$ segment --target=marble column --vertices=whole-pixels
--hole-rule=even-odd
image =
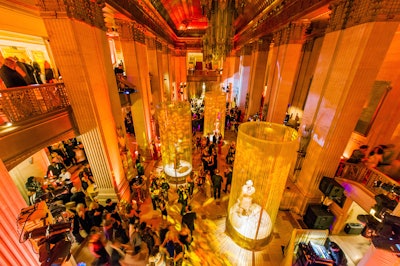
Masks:
[[[148,63],[145,31],[144,27],[136,23],[122,21],[117,21],[118,28],[118,32],[120,39],[125,62],[127,80],[135,85],[136,85],[138,92],[131,94],[133,121],[135,129],[136,139],[139,148],[139,152],[143,155],[149,155],[149,152],[152,134],[151,129],[151,109],[150,105],[151,101],[151,95],[149,69],[149,65]]]
[[[263,101],[262,99],[264,95],[265,84],[267,64],[265,63],[268,59],[268,55],[271,39],[272,38],[267,38],[269,37],[260,39],[256,42],[256,48],[253,52],[254,56],[253,58],[254,62],[253,62],[251,70],[250,91],[249,103],[248,108],[248,114],[253,115],[259,112]]]
[[[173,80],[175,80],[175,75],[173,75],[172,69],[172,65],[173,59],[172,61],[170,49],[167,45],[162,45],[160,51],[161,62],[160,69],[162,77],[163,87],[166,102],[172,100],[176,98],[176,84],[173,84]]]
[[[302,46],[302,50],[300,59],[299,64],[299,69],[297,72],[293,86],[293,89],[291,94],[289,103],[294,110],[303,110],[304,108],[308,93],[313,77],[318,60],[326,29],[328,21],[324,20],[312,22],[310,26],[311,30],[306,36],[306,40]]]
[[[125,143],[124,134],[124,129],[118,92],[112,66],[109,47],[105,32],[101,1],[96,3],[81,0],[69,1],[68,6],[63,2],[52,0],[39,1],[40,14],[43,19],[48,33],[49,43],[57,66],[63,78],[79,130],[76,135],[81,135],[87,157],[91,167],[99,192],[99,200],[102,201],[108,198],[124,198],[129,199],[130,194],[127,179],[127,169],[123,166],[128,164],[129,159],[123,153]]]
[[[0,202],[1,206],[0,213],[0,232],[1,236],[0,245],[0,265],[39,265],[39,257],[34,251],[31,244],[28,240],[20,244],[20,231],[17,230],[17,225],[16,221],[21,209],[27,207],[27,205],[17,187],[14,183],[3,162],[0,159]]]
[[[172,79],[172,83],[176,85],[175,91],[177,91],[177,96],[178,100],[180,100],[187,101],[188,97],[189,97],[187,85],[187,75],[186,54],[186,50],[176,49],[175,50],[171,50],[172,54],[171,59],[172,67],[170,68],[172,71],[171,75]],[[181,83],[184,85],[181,92],[180,87]]]
[[[305,32],[309,25],[309,21],[300,21],[296,22],[292,22],[288,25],[273,34],[273,39],[274,45],[270,52],[271,60],[270,68],[268,71],[267,82],[268,98],[265,100],[268,105],[267,121],[278,123],[283,123],[295,81],[296,74],[298,70],[299,63],[302,47],[304,40]]]
[[[342,154],[359,118],[365,102],[371,90],[382,63],[399,25],[399,17],[393,19],[386,13],[393,11],[399,12],[400,3],[393,1],[384,1],[380,3],[359,0],[352,3],[360,8],[348,5],[347,1],[341,1],[332,6],[331,20],[321,48],[321,52],[305,107],[302,124],[312,125],[313,133],[301,171],[297,179],[297,184],[303,195],[298,206],[300,212],[304,211],[308,202],[313,201],[319,201],[321,194],[318,189],[319,183],[323,176],[333,177],[337,168]]]
[[[233,52],[232,52],[230,56],[227,57],[224,63],[224,66],[221,79],[222,81],[222,86],[227,87],[229,88],[229,92],[227,92],[227,100],[229,103],[229,107],[232,107],[232,103],[238,92],[239,78],[239,68],[240,56]]]
[[[157,104],[158,104],[162,102],[162,83],[160,77],[159,67],[158,52],[157,48],[159,43],[155,38],[148,37],[146,40],[147,46],[147,48],[148,60],[153,63],[149,64],[150,82],[151,89],[153,102],[152,103],[154,109]]]
[[[249,99],[250,74],[250,72],[252,61],[252,51],[254,46],[253,44],[249,44],[242,47],[241,51],[239,71],[240,78],[239,83],[239,88],[237,99],[237,103],[238,107],[245,111],[248,109]]]

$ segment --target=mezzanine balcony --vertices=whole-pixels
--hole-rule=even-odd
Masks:
[[[400,184],[394,179],[388,176],[382,172],[377,169],[370,168],[365,166],[361,164],[356,164],[341,162],[338,169],[336,173],[336,177],[354,181],[374,195],[382,194],[385,191],[375,185],[379,182],[394,186],[399,186]]]
[[[216,70],[205,70],[189,69],[187,75],[187,82],[192,82],[201,81],[205,82],[206,81],[220,81],[221,77],[221,72]]]
[[[76,136],[77,127],[75,123],[64,83],[51,83],[53,84],[34,85],[0,90],[0,150],[0,158],[5,164],[8,169],[10,169],[37,151],[55,142]]]

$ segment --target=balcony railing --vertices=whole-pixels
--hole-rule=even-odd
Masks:
[[[359,183],[363,185],[366,189],[370,191],[376,195],[382,193],[382,189],[375,186],[377,181],[395,186],[399,186],[399,183],[388,176],[381,172],[376,169],[369,168],[361,164],[354,164],[343,162],[341,162],[336,173],[336,177],[338,177],[354,181]]]
[[[220,80],[221,76],[221,75],[220,71],[212,70],[201,70],[189,69],[187,73],[187,82],[206,81],[216,81]]]
[[[0,110],[10,123],[21,122],[35,117],[44,114],[67,108],[70,104],[66,91],[64,83],[50,83],[52,84],[34,85],[0,90]]]

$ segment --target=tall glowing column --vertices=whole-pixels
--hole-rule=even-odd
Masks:
[[[209,133],[212,134],[217,134],[221,133],[224,137],[225,120],[226,110],[226,94],[222,92],[218,91],[212,91],[205,94],[205,99],[204,122],[204,133],[205,135]]]
[[[233,173],[233,179],[228,208],[228,215],[226,223],[226,231],[237,244],[245,248],[255,250],[260,249],[268,243],[271,237],[271,232],[275,222],[279,208],[280,203],[291,165],[295,160],[297,139],[298,133],[293,129],[282,125],[265,122],[250,122],[240,125],[238,134],[236,152]]]
[[[190,107],[188,102],[164,102],[157,106],[157,116],[159,125],[161,146],[162,161],[165,173],[168,175],[170,182],[177,183],[181,183],[185,182],[186,176],[192,171],[192,149],[191,151],[192,137],[191,114]]]

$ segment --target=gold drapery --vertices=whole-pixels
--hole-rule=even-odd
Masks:
[[[224,136],[225,123],[226,109],[226,93],[218,91],[212,91],[210,92],[206,92],[205,97],[205,101],[204,124],[204,135],[208,134],[208,133],[217,135],[221,134]]]
[[[180,183],[181,180],[185,181],[185,176],[191,172],[192,166],[192,148],[191,150],[192,139],[191,110],[188,102],[164,102],[157,106],[157,117],[159,126],[161,147],[162,161],[165,173],[172,179],[169,180]]]
[[[291,165],[295,162],[297,141],[298,133],[293,129],[282,125],[265,122],[248,122],[240,125],[238,135],[231,191],[228,208],[228,214],[226,228],[227,232],[237,244],[245,248],[254,250],[262,248],[269,242],[272,230],[278,213],[279,207]]]

